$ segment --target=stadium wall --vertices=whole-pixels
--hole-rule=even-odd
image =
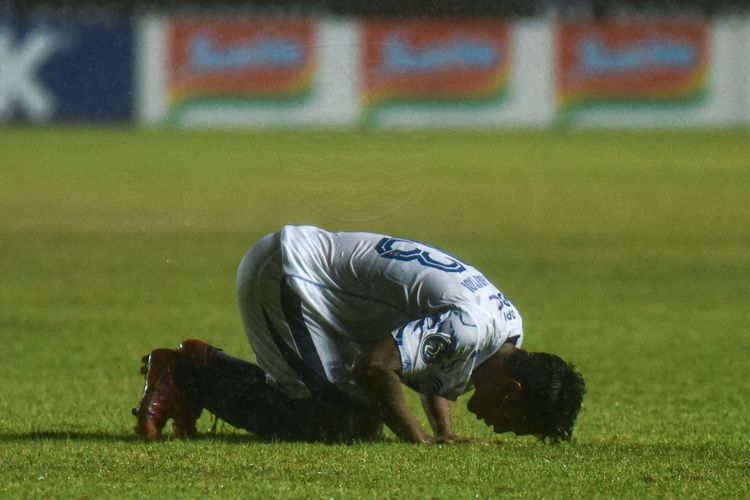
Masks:
[[[730,127],[750,124],[750,64],[746,57],[750,35],[750,20],[727,16],[710,22],[649,20],[615,23],[566,23],[547,20],[496,21],[492,20],[343,20],[174,18],[151,23],[140,43],[141,88],[150,89],[140,102],[139,114],[146,123],[198,127],[339,127],[432,128],[552,127],[636,128]]]
[[[360,20],[352,18],[164,16],[148,15],[134,19],[113,16],[62,20],[38,16],[0,20],[0,122],[113,122],[133,120],[150,126],[227,127],[540,128],[555,127],[729,127],[750,125],[750,18],[733,16],[710,21],[646,20],[612,23],[568,22],[534,19],[511,22],[492,20]]]

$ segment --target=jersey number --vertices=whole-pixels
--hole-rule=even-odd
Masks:
[[[443,251],[425,244],[398,238],[384,237],[376,244],[376,250],[381,257],[403,261],[415,261],[424,266],[434,268],[443,271],[460,273],[466,269],[464,264],[459,260]]]

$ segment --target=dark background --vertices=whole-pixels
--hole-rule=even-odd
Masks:
[[[486,16],[509,17],[554,14],[564,17],[583,17],[604,19],[638,15],[644,13],[668,16],[710,16],[728,12],[750,9],[750,0],[620,0],[616,1],[598,0],[531,0],[502,1],[480,0],[319,0],[222,0],[218,1],[198,0],[106,0],[102,1],[82,0],[0,0],[0,16],[12,14],[19,15],[41,9],[62,9],[73,6],[124,12],[136,12],[144,10],[206,9],[219,11],[231,7],[235,13],[237,7],[262,13],[289,12],[349,15],[392,16]]]

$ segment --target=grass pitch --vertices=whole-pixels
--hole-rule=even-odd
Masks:
[[[499,496],[560,497],[747,497],[750,493],[750,356],[750,137],[746,132],[625,134],[469,133],[254,133],[49,129],[0,131],[0,331],[2,336],[0,410],[0,497],[134,497],[487,498]],[[572,444],[543,445],[530,438],[503,437],[503,443],[491,446],[413,446],[394,442],[345,446],[258,443],[245,433],[221,425],[217,437],[146,445],[133,438],[131,409],[140,397],[139,357],[149,350],[199,336],[235,355],[251,358],[235,304],[233,276],[240,258],[253,241],[287,223],[312,223],[334,230],[373,230],[431,242],[478,266],[514,303],[524,316],[527,349],[552,351],[576,363],[588,382],[588,392]],[[465,397],[454,407],[457,432],[490,438],[492,433],[465,410]]]

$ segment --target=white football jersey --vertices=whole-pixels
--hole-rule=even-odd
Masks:
[[[310,354],[318,354],[318,369],[322,370],[326,379],[353,396],[363,396],[351,377],[352,366],[367,347],[387,335],[393,335],[401,357],[403,382],[421,393],[434,393],[453,400],[471,388],[470,377],[473,369],[493,354],[507,341],[520,347],[523,337],[521,317],[516,309],[480,271],[450,254],[424,243],[373,233],[331,233],[312,226],[285,226],[280,233],[281,256],[285,286],[293,292],[296,311],[304,325],[306,339],[292,338],[301,356],[309,365]],[[302,357],[301,343],[306,343],[308,352],[313,346],[315,351]]]

